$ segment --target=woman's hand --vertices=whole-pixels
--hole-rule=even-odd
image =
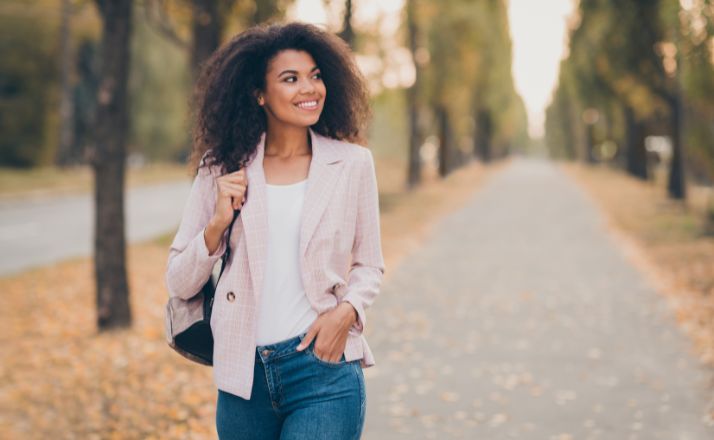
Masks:
[[[340,361],[345,349],[349,329],[356,320],[356,311],[350,303],[342,302],[337,307],[318,316],[297,348],[300,351],[309,346],[312,340],[316,338],[313,351],[318,358],[326,362],[337,363]]]
[[[240,209],[246,200],[246,194],[248,183],[245,168],[216,178],[217,191],[217,197],[214,215],[214,223],[227,226],[233,221],[234,215],[234,211]]]

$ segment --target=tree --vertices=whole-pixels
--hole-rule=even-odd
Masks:
[[[235,0],[192,0],[192,9],[193,13],[192,30],[191,64],[194,80],[198,76],[202,63],[209,58],[212,53],[219,47],[222,41],[228,13],[235,3]],[[256,6],[256,11],[264,12],[259,6]],[[261,1],[256,1],[256,5],[260,5]]]
[[[410,190],[417,186],[421,180],[421,172],[420,147],[422,140],[422,136],[420,124],[421,102],[419,95],[421,88],[422,77],[421,66],[423,62],[419,46],[419,28],[416,16],[417,4],[417,0],[408,0],[405,8],[408,40],[408,46],[411,53],[415,71],[415,77],[414,84],[406,91],[407,95],[407,105],[409,134],[407,186]]]
[[[124,194],[126,141],[129,125],[127,85],[130,61],[129,47],[132,28],[132,0],[95,0],[102,20],[100,77],[93,145],[91,149],[90,160],[95,175],[95,262],[97,313],[97,321],[100,329],[130,326],[131,316],[126,268],[126,253],[124,211]]]
[[[0,150],[0,165],[24,168],[51,163],[54,155],[53,146],[48,140],[54,141],[56,137],[48,135],[51,112],[55,112],[57,107],[53,105],[53,92],[57,86],[56,69],[57,59],[54,49],[55,34],[49,31],[51,24],[45,17],[26,14],[13,16],[0,14],[0,52],[3,58],[0,64]]]
[[[342,30],[337,34],[353,48],[355,47],[355,33],[352,22],[353,10],[353,4],[352,0],[345,0],[345,10],[343,15],[343,19]]]
[[[424,69],[424,87],[440,141],[440,175],[444,176],[475,155],[486,161],[507,155],[513,145],[527,143],[527,124],[525,108],[521,99],[516,93],[511,72],[511,44],[506,4],[503,0],[455,0],[447,2],[432,1],[423,1],[420,9],[420,27],[426,32],[430,60]]]
[[[632,174],[646,179],[648,175],[643,137],[638,136],[643,133],[644,121],[649,115],[650,104],[644,100],[650,94],[640,85],[633,86],[634,78],[629,74],[630,66],[638,63],[635,59],[642,54],[632,54],[632,41],[627,37],[626,30],[631,26],[634,15],[630,4],[615,12],[609,0],[596,0],[588,2],[581,2],[577,11],[579,22],[570,32],[568,56],[561,64],[558,90],[552,105],[559,106],[548,112],[549,117],[560,118],[564,133],[568,133],[563,139],[573,144],[563,149],[575,151],[570,156],[590,163],[594,162],[595,128],[596,120],[591,116],[595,114],[613,117],[613,102],[617,104],[625,118],[626,133],[621,143],[625,145],[626,152],[623,156],[626,169]],[[549,120],[547,138],[553,139],[551,135],[557,124]],[[556,147],[551,141],[550,148]]]

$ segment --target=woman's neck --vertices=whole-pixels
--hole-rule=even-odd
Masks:
[[[307,155],[311,154],[311,146],[309,142],[309,133],[307,127],[284,127],[276,128],[269,125],[266,133],[265,156],[274,156],[283,159],[288,159],[292,157]]]

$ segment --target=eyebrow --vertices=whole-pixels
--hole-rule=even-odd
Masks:
[[[299,73],[295,70],[284,70],[278,74],[278,77],[283,76],[281,75],[288,73],[295,74]],[[317,66],[315,66],[309,71],[312,72],[319,69],[319,67]]]

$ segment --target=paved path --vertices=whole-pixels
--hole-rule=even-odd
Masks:
[[[93,195],[73,195],[50,197],[39,200],[0,202],[0,276],[9,274],[32,267],[45,265],[71,257],[93,255],[94,206]],[[126,194],[126,212],[127,236],[130,243],[149,239],[177,228],[191,185],[190,179],[182,181],[148,185],[129,190]]]
[[[603,228],[596,208],[553,164],[538,160],[519,159],[485,184],[462,209],[443,219],[426,245],[393,271],[369,314],[368,337],[378,365],[364,371],[367,378],[367,419],[363,439],[372,440],[434,438],[497,439],[714,440],[714,428],[705,416],[714,406],[714,391],[708,385],[712,372],[698,366],[687,339],[680,333],[663,299],[629,263]]]

